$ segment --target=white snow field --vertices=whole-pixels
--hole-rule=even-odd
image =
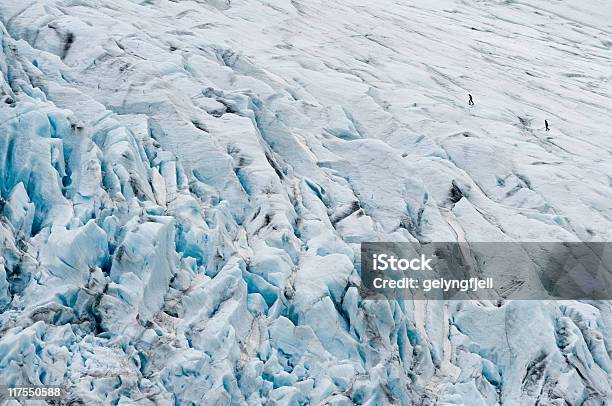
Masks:
[[[63,385],[68,392],[61,404],[166,405],[610,405],[612,401],[612,302],[542,301],[366,301],[359,295],[359,243],[368,241],[612,241],[612,2],[604,0],[507,1],[207,0],[0,0],[1,41],[0,160],[0,385]],[[467,106],[468,92],[474,96],[475,106]]]

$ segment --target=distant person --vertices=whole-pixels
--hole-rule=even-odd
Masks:
[[[474,102],[471,94],[468,94],[469,98],[468,103],[468,105],[473,106],[474,106]]]
[[[545,129],[546,131],[550,131],[549,125],[547,120],[545,118]]]

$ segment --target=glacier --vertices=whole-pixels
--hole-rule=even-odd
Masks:
[[[365,1],[271,0],[0,0],[0,251],[0,385],[62,385],[67,393],[61,404],[168,405],[608,405],[612,403],[612,307],[609,301],[371,301],[360,296],[359,243],[369,241],[612,241],[612,4],[603,0],[550,2],[525,0],[463,2],[458,0]],[[467,92],[474,96],[475,106],[467,106]]]

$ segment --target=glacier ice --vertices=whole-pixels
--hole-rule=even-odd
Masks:
[[[497,405],[607,405],[612,400],[612,307],[608,301],[392,302],[364,300],[359,293],[359,243],[367,241],[608,241],[612,235],[612,163],[609,133],[611,112],[610,4],[601,0],[586,2],[487,1],[469,4],[453,0],[393,2],[275,0],[263,2],[248,0],[148,1],[0,0],[0,254],[0,385],[63,385],[67,390],[66,404],[341,405]],[[466,91],[472,92],[477,106],[467,108]],[[542,133],[544,116],[551,122],[551,133]]]

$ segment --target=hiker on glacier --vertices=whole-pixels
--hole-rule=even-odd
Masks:
[[[473,106],[474,106],[474,102],[471,94],[468,94],[469,98],[468,103],[468,105]]]
[[[547,120],[545,118],[545,129],[546,131],[550,131],[549,125]]]

